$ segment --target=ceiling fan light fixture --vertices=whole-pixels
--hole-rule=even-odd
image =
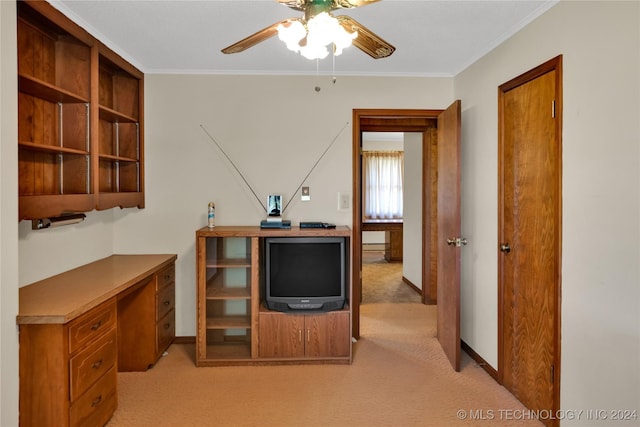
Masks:
[[[353,44],[353,40],[357,38],[359,32],[355,31],[350,33],[343,28],[340,24],[339,26],[339,30],[336,31],[334,41],[333,40],[334,48],[334,55],[338,56],[342,53],[343,49],[347,48]]]
[[[295,52],[300,52],[305,58],[312,59],[323,59],[328,55],[329,51],[327,46],[333,44],[334,55],[340,55],[345,48],[351,45],[353,41],[358,35],[357,31],[353,32],[348,32],[339,22],[336,18],[326,12],[322,12],[309,19],[305,25],[298,21],[291,21],[288,26],[281,24],[277,27],[279,38],[286,43],[287,48]]]
[[[323,59],[327,57],[329,53],[329,51],[326,46],[311,43],[304,46],[301,46],[300,50],[300,54],[304,57],[311,60],[316,59]]]
[[[307,32],[304,26],[300,21],[296,20],[292,20],[284,24],[279,24],[277,28],[278,34],[279,39],[283,41],[286,45],[289,50],[296,52],[300,51],[300,41],[305,37]]]

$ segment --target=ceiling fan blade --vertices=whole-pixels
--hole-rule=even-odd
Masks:
[[[384,40],[349,16],[340,15],[336,17],[340,23],[347,31],[351,32],[358,31],[358,36],[353,41],[353,45],[369,55],[375,59],[380,59],[390,56],[395,51],[395,47]]]
[[[382,0],[332,0],[330,6],[324,6],[328,9],[333,10],[345,8],[349,9],[368,5]],[[276,0],[277,2],[286,6],[292,9],[300,11],[305,11],[308,6],[312,4],[312,0]]]
[[[292,9],[300,11],[304,11],[307,1],[305,0],[276,0],[277,2],[286,6]]]
[[[229,54],[241,52],[249,48],[270,38],[278,33],[277,27],[281,24],[285,25],[290,22],[298,19],[296,18],[290,18],[275,23],[233,44],[221,50],[222,53]]]
[[[375,3],[382,0],[333,0],[333,4],[332,9],[333,10],[340,8],[353,8],[365,6],[370,4]]]

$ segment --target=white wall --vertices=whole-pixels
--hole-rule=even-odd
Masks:
[[[113,236],[113,210],[88,212],[84,221],[76,225],[69,225],[61,227],[38,230],[33,231],[31,221],[21,221],[18,228],[19,244],[19,277],[20,287],[76,267],[108,256],[114,253]]]
[[[18,336],[15,320],[18,310],[18,273],[17,176],[17,78],[15,70],[17,69],[16,8],[16,2],[0,1],[0,87],[0,265],[0,425],[9,427],[18,425]]]
[[[419,289],[423,288],[422,279],[422,204],[422,133],[405,133],[405,150],[404,165],[405,169],[404,188],[403,255],[403,276]]]
[[[301,202],[298,194],[283,215],[295,223],[301,220],[318,220],[351,225],[352,211],[338,211],[338,192],[351,192],[352,110],[358,108],[401,108],[439,109],[451,104],[453,90],[451,78],[407,78],[339,77],[334,86],[329,76],[323,79],[321,92],[315,93],[317,77],[157,75],[147,75],[145,79],[146,143],[146,208],[142,211],[130,210],[116,211],[114,248],[115,252],[177,252],[176,276],[177,336],[195,336],[195,231],[206,224],[206,206],[211,199],[216,205],[217,225],[257,224],[266,214],[233,168],[206,135],[201,125],[217,140],[263,201],[270,192],[282,193],[286,204],[302,180],[330,143],[336,141],[306,181],[311,193],[311,202]]]
[[[455,97],[462,99],[463,233],[471,242],[462,253],[462,338],[493,367],[497,365],[497,86],[559,54],[563,54],[564,93],[563,154],[563,230],[561,348],[561,408],[566,409],[640,409],[640,276],[639,272],[640,246],[640,132],[638,124],[640,95],[640,2],[581,2],[563,1],[455,78]],[[562,425],[584,424],[584,419]]]
[[[384,245],[385,237],[385,231],[363,231],[362,234],[362,245],[377,245],[376,246]]]

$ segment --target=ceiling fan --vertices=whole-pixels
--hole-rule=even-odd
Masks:
[[[339,9],[349,9],[367,5],[381,0],[274,0],[295,10],[304,12],[304,16],[299,18],[289,18],[275,23],[223,49],[222,53],[229,54],[241,52],[278,34],[291,50],[299,51],[306,57],[311,59],[322,58],[329,52],[323,47],[333,42],[334,54],[338,55],[344,47],[352,44],[375,59],[388,57],[395,51],[395,47],[390,44],[359,23],[351,17],[340,15],[334,17],[330,12]],[[309,56],[304,52],[310,50],[312,38],[311,27],[321,20],[315,18],[324,18],[333,22],[343,34],[340,38],[347,38],[344,46],[341,41],[332,41],[325,43],[322,47],[323,53],[316,56]],[[285,41],[286,33],[295,33],[294,41]]]

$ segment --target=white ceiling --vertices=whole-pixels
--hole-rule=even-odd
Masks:
[[[49,0],[52,4],[145,73],[165,73],[310,75],[334,73],[332,56],[320,61],[308,60],[288,50],[276,36],[243,52],[229,55],[221,54],[221,49],[284,18],[299,17],[301,13],[270,0],[128,0]],[[335,59],[335,75],[453,76],[463,70],[555,4],[558,0],[502,0],[496,1],[474,0],[384,0],[364,7],[334,11],[335,15],[349,15],[394,46],[397,50],[388,58],[375,60],[353,46]]]

